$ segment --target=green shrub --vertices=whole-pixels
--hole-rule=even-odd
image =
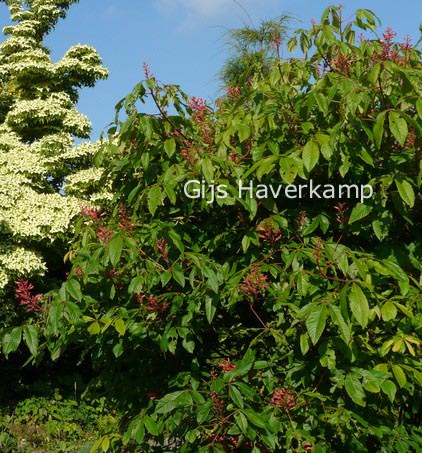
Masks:
[[[50,397],[42,396],[34,396],[23,400],[18,403],[11,414],[2,416],[0,423],[2,430],[0,438],[0,445],[3,451],[27,451],[35,449],[45,451],[79,451],[79,447],[87,443],[91,446],[98,435],[106,434],[116,429],[119,419],[105,408],[103,399],[79,403],[70,398],[63,398],[56,388],[54,395]]]
[[[115,183],[114,209],[106,213],[85,210],[76,227],[76,237],[68,257],[74,265],[66,283],[43,303],[48,311],[30,331],[23,329],[24,338],[34,355],[48,348],[57,359],[70,343],[79,345],[98,370],[97,383],[126,415],[124,426],[114,437],[102,436],[93,448],[109,449],[110,441],[135,442],[144,451],[355,451],[405,452],[422,448],[420,410],[422,374],[420,355],[421,314],[421,236],[422,64],[420,48],[396,42],[390,29],[382,38],[355,40],[356,33],[375,31],[376,17],[362,9],[348,25],[340,20],[339,9],[332,7],[310,31],[300,30],[288,45],[292,50],[298,42],[305,56],[276,63],[267,77],[254,80],[218,101],[215,109],[171,86],[161,86],[151,75],[117,106],[128,116],[118,124],[112,142],[98,157],[98,165],[107,165]],[[372,186],[373,196],[309,198],[239,196],[238,182],[267,185],[310,184],[311,179],[317,184]],[[191,200],[184,194],[184,185],[191,180],[203,181],[207,197]],[[148,96],[153,98],[161,115],[139,114],[137,106]],[[227,194],[211,203],[212,185],[224,184]],[[22,334],[18,330],[2,342],[12,350]],[[39,329],[44,337],[39,349],[33,345]]]

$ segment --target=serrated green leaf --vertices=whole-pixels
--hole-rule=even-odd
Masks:
[[[55,301],[52,304],[48,314],[49,316],[49,322],[53,329],[56,334],[58,331],[59,324],[63,313],[63,305],[61,302]]]
[[[391,366],[394,376],[400,387],[404,387],[406,385],[407,381],[407,379],[405,374],[402,368],[398,365],[392,364]]]
[[[292,53],[296,50],[298,44],[297,37],[298,36],[294,36],[290,38],[287,44],[287,50]]]
[[[82,295],[81,288],[79,283],[76,279],[70,278],[66,283],[66,289],[68,293],[69,293],[71,297],[78,301],[81,301],[82,297]]]
[[[115,266],[117,265],[120,259],[121,255],[123,249],[124,241],[120,234],[115,234],[110,240],[107,247],[108,247],[108,254],[112,265]]]
[[[158,207],[159,206],[160,206],[162,202],[161,197],[161,190],[159,186],[154,186],[149,190],[148,195],[148,208],[151,215],[154,215]]]
[[[416,102],[416,107],[419,118],[422,119],[422,99],[420,98],[418,98]]]
[[[4,334],[2,340],[2,346],[3,352],[7,357],[11,352],[15,352],[18,348],[22,338],[22,328],[20,327],[15,327],[10,331]]]
[[[216,307],[215,307],[212,299],[211,298],[207,298],[205,302],[205,311],[207,320],[209,324],[211,324],[216,312]]]
[[[297,275],[297,279],[296,281],[298,294],[304,297],[305,296],[307,295],[309,286],[309,278],[308,274],[303,271],[300,271]]]
[[[406,120],[402,118],[400,114],[394,111],[389,111],[389,124],[390,130],[394,137],[401,146],[403,146],[407,138],[408,134],[408,128]]]
[[[236,422],[240,429],[243,434],[247,434],[248,423],[247,419],[243,413],[242,412],[238,412],[240,413],[235,414],[235,418]]]
[[[202,167],[202,173],[207,183],[211,183],[214,177],[214,170],[213,165],[209,157],[205,157],[202,162],[201,169]]]
[[[125,335],[126,330],[126,326],[124,321],[121,319],[117,319],[114,324],[115,329],[121,336]]]
[[[350,216],[348,223],[351,224],[364,218],[370,214],[373,208],[372,206],[369,206],[362,203],[358,203],[353,209]]]
[[[395,182],[397,188],[399,192],[401,198],[408,206],[412,208],[414,206],[415,202],[415,194],[413,188],[409,182],[405,180],[400,181],[396,179]]]
[[[368,81],[373,85],[374,85],[378,82],[378,78],[380,73],[381,66],[380,63],[378,63],[374,65],[368,75]]]
[[[31,325],[25,325],[23,329],[23,337],[26,344],[31,354],[34,356],[37,354],[38,348],[38,330],[35,326]]]
[[[386,112],[385,111],[380,113],[377,117],[376,122],[373,129],[373,133],[375,145],[377,149],[380,149],[382,143],[384,132],[384,126],[386,114]]]
[[[159,434],[159,428],[157,424],[150,416],[146,415],[145,414],[142,418],[144,425],[148,432],[153,436],[158,436]]]
[[[254,425],[261,428],[265,428],[266,426],[266,424],[262,417],[261,417],[251,409],[248,409],[244,411],[244,415],[245,414],[247,419]]]
[[[320,151],[319,146],[317,142],[313,140],[310,140],[305,146],[302,153],[302,157],[304,166],[305,169],[309,172],[314,168],[317,163],[319,159]]]
[[[250,245],[251,240],[249,235],[245,235],[242,240],[242,247],[244,254],[247,251]]]
[[[346,323],[339,307],[332,304],[329,308],[332,322],[336,325],[339,330],[341,337],[346,344],[349,344],[351,339],[351,326]]]
[[[244,400],[240,392],[234,385],[230,385],[229,388],[229,395],[231,399],[235,404],[238,407],[242,409],[244,408]]]
[[[178,407],[191,407],[193,403],[192,397],[189,391],[184,390],[182,391],[178,391],[167,394],[162,398],[158,402],[155,411],[159,414],[165,414],[170,412]]]
[[[173,138],[166,140],[164,143],[164,149],[168,157],[172,157],[176,150],[176,143],[174,138]]]
[[[82,322],[82,312],[78,305],[72,302],[66,302],[65,305],[66,313],[68,321],[73,324],[78,324]]]
[[[357,404],[363,407],[366,405],[365,400],[365,393],[363,389],[362,385],[357,376],[353,373],[348,373],[345,379],[345,388],[347,393],[352,400]]]
[[[318,341],[322,334],[324,330],[326,325],[327,315],[327,306],[320,304],[315,307],[308,317],[306,321],[306,325],[309,336],[314,346]]]
[[[300,346],[302,354],[305,355],[308,351],[310,346],[309,343],[309,337],[307,333],[305,333],[300,335]]]
[[[397,309],[395,305],[392,301],[389,301],[385,302],[381,309],[381,313],[383,320],[387,322],[391,320],[396,318],[397,314]]]
[[[107,452],[110,446],[110,440],[108,436],[104,436],[102,440],[101,447],[103,451],[103,452]]]
[[[219,292],[219,288],[218,279],[216,273],[210,268],[204,268],[203,271],[204,275],[208,278],[207,283],[207,284],[214,292],[218,294]]]
[[[238,130],[238,131],[240,142],[242,142],[250,138],[251,134],[251,129],[248,125],[244,124],[240,124],[237,126]]]
[[[119,343],[115,344],[112,350],[115,357],[116,358],[120,357],[123,353],[124,352],[123,345],[120,341]]]
[[[97,335],[100,333],[101,329],[101,328],[100,324],[96,321],[92,323],[91,323],[87,330],[92,335]]]
[[[381,390],[386,394],[392,404],[394,402],[397,389],[397,388],[393,381],[387,380],[381,384]]]
[[[198,424],[200,425],[208,419],[211,412],[212,405],[212,401],[207,401],[206,403],[199,407],[198,412],[197,410],[197,415],[196,419]]]
[[[372,227],[375,234],[380,241],[383,241],[388,235],[391,225],[392,221],[392,217],[391,212],[386,210],[372,222]]]
[[[177,248],[177,249],[183,253],[184,251],[184,247],[181,236],[175,231],[174,230],[170,230],[168,234],[173,243]]]
[[[258,167],[257,165],[256,175],[259,181],[262,177],[263,176],[269,173],[273,170],[277,156],[272,156],[265,158],[260,161]]]
[[[185,277],[183,271],[180,269],[174,268],[172,271],[172,276],[175,281],[183,288],[184,288],[185,284]]]
[[[286,184],[292,184],[294,181],[298,173],[298,169],[296,160],[291,157],[281,157],[279,163],[280,169],[279,171],[281,176],[283,180]]]
[[[353,314],[358,323],[359,323],[363,329],[367,326],[369,317],[369,308],[368,301],[364,293],[359,285],[355,284],[351,287],[349,294],[350,307]]]

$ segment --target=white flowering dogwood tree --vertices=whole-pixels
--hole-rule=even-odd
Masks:
[[[0,297],[6,295],[8,286],[12,291],[15,280],[47,273],[49,255],[63,251],[59,245],[64,242],[71,228],[71,221],[80,212],[83,201],[99,201],[101,189],[97,190],[101,170],[92,168],[92,159],[101,144],[86,142],[76,145],[74,139],[89,139],[91,125],[88,118],[77,111],[78,90],[83,87],[92,87],[97,80],[108,78],[108,72],[96,50],[88,45],[76,45],[70,48],[59,62],[53,62],[49,51],[43,44],[43,39],[53,29],[60,18],[64,18],[67,10],[76,0],[0,0],[9,7],[12,24],[2,29],[6,38],[0,45]]]

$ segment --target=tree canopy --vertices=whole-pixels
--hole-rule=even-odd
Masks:
[[[48,349],[56,360],[70,344],[82,345],[84,355],[89,355],[96,370],[96,382],[126,415],[127,422],[120,432],[99,439],[94,448],[108,448],[111,442],[135,443],[146,452],[173,448],[180,452],[244,450],[249,451],[391,451],[422,447],[419,410],[422,373],[420,358],[421,261],[421,203],[417,195],[421,188],[422,74],[422,51],[408,42],[395,42],[393,30],[357,41],[356,32],[374,33],[378,19],[369,11],[360,9],[349,23],[342,22],[338,7],[327,8],[320,23],[296,33],[289,43],[290,50],[299,44],[304,57],[280,60],[237,92],[220,99],[214,108],[200,98],[191,98],[174,86],[161,86],[151,74],[117,105],[126,119],[117,122],[114,140],[98,154],[97,165],[106,165],[116,193],[112,211],[88,209],[78,221],[70,255],[73,267],[63,286],[40,301],[38,321],[8,331],[3,339],[3,351],[8,354],[17,348],[25,328],[30,328],[37,343],[24,338],[35,360]],[[160,115],[147,115],[137,110],[145,95],[154,99]],[[340,196],[334,187],[348,185],[349,189]],[[310,186],[318,183],[320,194]],[[365,186],[374,190],[359,192]]]
[[[108,73],[95,49],[86,45],[77,45],[70,48],[59,62],[52,62],[49,50],[43,44],[43,39],[54,27],[60,18],[64,18],[67,10],[76,1],[38,0],[29,1],[12,0],[4,2],[9,6],[11,20],[15,23],[4,28],[4,34],[9,37],[0,44],[0,271],[0,292],[16,279],[46,273],[50,256],[60,256],[62,248],[50,244],[59,239],[64,239],[70,230],[70,222],[81,209],[80,198],[89,198],[93,183],[98,179],[99,169],[92,169],[92,157],[98,149],[98,144],[85,143],[75,146],[74,138],[85,139],[89,137],[91,126],[88,118],[78,112],[75,106],[80,88],[93,86],[97,80],[106,78]]]

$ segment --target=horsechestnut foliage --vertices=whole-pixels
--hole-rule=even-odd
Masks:
[[[377,18],[368,10],[359,10],[351,23],[343,22],[340,8],[330,7],[310,30],[299,30],[289,42],[290,51],[299,45],[304,56],[275,62],[269,74],[231,91],[213,107],[196,98],[189,98],[176,86],[161,86],[150,73],[116,108],[125,114],[112,131],[109,145],[97,156],[98,165],[106,166],[115,186],[115,200],[102,211],[85,210],[79,218],[71,251],[72,271],[60,290],[48,296],[30,329],[33,336],[44,340],[29,347],[35,356],[48,349],[56,360],[68,346],[77,344],[98,370],[96,383],[127,416],[121,432],[99,439],[94,448],[108,449],[111,441],[139,445],[142,451],[291,451],[410,451],[422,448],[421,413],[421,259],[422,53],[408,41],[396,43],[392,30],[377,38]],[[371,184],[375,195],[365,200],[262,198],[237,196],[237,181],[255,181],[267,185],[307,183],[311,178],[321,184]],[[192,179],[208,185],[224,184],[228,195],[211,202],[205,198],[187,199],[183,185]],[[149,96],[155,101],[159,114],[154,116],[138,112],[139,105]]]

